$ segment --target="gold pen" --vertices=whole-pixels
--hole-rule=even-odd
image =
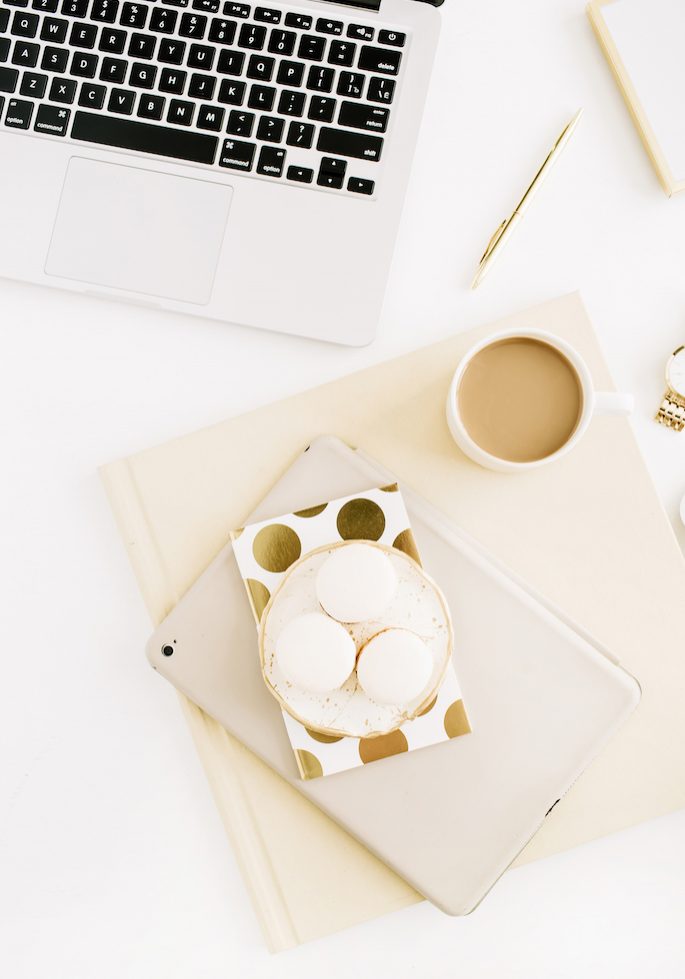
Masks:
[[[560,134],[551,150],[518,204],[509,218],[503,221],[491,238],[480,261],[479,265],[471,286],[473,290],[480,284],[494,260],[522,218],[533,197],[566,145],[574,131],[584,110],[580,109]]]

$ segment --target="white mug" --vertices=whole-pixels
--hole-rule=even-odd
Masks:
[[[571,450],[584,435],[594,415],[609,414],[626,415],[632,413],[634,400],[632,395],[615,392],[596,392],[589,370],[585,362],[575,349],[562,339],[542,330],[524,329],[504,331],[494,334],[474,345],[462,358],[453,376],[447,398],[446,412],[448,427],[456,443],[469,458],[487,468],[502,472],[520,472],[541,466],[560,458]],[[537,339],[555,348],[562,353],[575,370],[582,389],[582,409],[577,425],[568,440],[554,452],[542,458],[531,461],[517,462],[493,455],[482,448],[470,436],[462,420],[459,409],[458,394],[460,383],[466,369],[476,354],[493,343],[512,338]]]

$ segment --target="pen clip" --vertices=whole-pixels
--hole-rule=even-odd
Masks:
[[[480,260],[480,265],[486,259],[501,237],[504,232],[509,221],[509,219],[505,219],[498,227],[490,239]]]

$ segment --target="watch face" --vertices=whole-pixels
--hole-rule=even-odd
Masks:
[[[667,377],[669,383],[674,390],[685,398],[685,348],[681,348],[672,358],[669,365]]]

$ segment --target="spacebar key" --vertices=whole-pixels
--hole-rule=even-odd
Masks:
[[[213,164],[219,139],[209,135],[152,125],[124,119],[116,119],[98,114],[76,111],[71,134],[73,139],[205,164]]]
[[[383,143],[383,139],[376,136],[339,130],[323,126],[320,131],[317,143],[317,149],[325,153],[337,156],[344,156],[375,161],[380,160]]]

